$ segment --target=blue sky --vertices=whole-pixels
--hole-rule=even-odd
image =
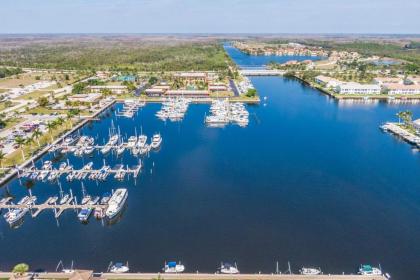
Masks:
[[[0,33],[416,33],[420,33],[420,0],[414,0],[0,0]]]

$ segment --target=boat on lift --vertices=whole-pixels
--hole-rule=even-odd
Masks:
[[[382,272],[380,268],[373,267],[373,266],[365,264],[360,266],[359,269],[358,273],[361,275],[382,275]]]
[[[110,267],[109,272],[114,273],[125,273],[129,272],[129,268],[128,263],[126,265],[122,264],[124,263],[118,262],[116,263]]]
[[[165,263],[163,270],[166,273],[180,273],[184,272],[185,268],[185,266],[180,263],[181,262],[177,263],[175,261],[171,261],[167,263]]]
[[[137,137],[135,136],[130,136],[127,143],[127,148],[134,148],[132,147],[136,146],[137,141]]]
[[[315,268],[311,267],[307,268],[308,267],[303,267],[298,271],[303,275],[318,275],[322,274],[322,272],[320,268]]]
[[[222,263],[220,269],[220,273],[225,274],[238,274],[240,273],[235,262],[235,265],[231,265],[230,263]]]
[[[162,138],[160,134],[154,134],[152,138],[151,147],[151,148],[155,149],[159,148],[162,142]]]

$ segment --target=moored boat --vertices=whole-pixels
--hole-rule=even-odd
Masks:
[[[112,195],[108,202],[108,207],[105,213],[106,216],[110,219],[114,217],[120,212],[124,205],[128,196],[128,190],[125,188],[118,188]]]
[[[167,263],[165,263],[163,270],[166,273],[180,273],[184,272],[185,268],[185,266],[180,263],[176,263],[175,261],[171,261]]]

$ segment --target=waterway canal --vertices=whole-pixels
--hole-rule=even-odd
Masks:
[[[154,115],[161,105],[150,104],[140,111],[133,120],[116,117],[112,112],[82,129],[82,134],[93,135],[99,143],[106,137],[112,120],[124,135],[131,135],[141,130],[150,136],[155,132],[161,132],[163,139],[162,149],[145,160],[145,166],[139,178],[119,182],[110,177],[107,182],[97,183],[85,180],[84,185],[89,194],[98,195],[117,187],[126,187],[130,190],[127,207],[120,220],[110,226],[92,219],[86,226],[79,223],[74,212],[67,210],[57,222],[51,212],[45,211],[35,219],[27,215],[22,226],[11,230],[4,220],[0,218],[0,269],[5,270],[22,261],[28,262],[32,268],[54,269],[59,259],[68,264],[73,259],[78,267],[89,267],[99,271],[105,271],[110,260],[128,262],[132,271],[159,271],[165,260],[181,260],[189,271],[213,272],[222,260],[236,261],[242,272],[274,272],[276,260],[285,271],[289,260],[295,273],[300,266],[319,266],[327,273],[355,273],[359,263],[381,264],[383,270],[391,273],[395,279],[413,279],[420,274],[419,262],[420,258],[420,187],[420,155],[408,145],[380,131],[378,127],[382,122],[394,119],[398,110],[409,109],[420,117],[420,110],[417,105],[361,104],[339,103],[295,80],[278,77],[259,77],[251,79],[262,97],[267,96],[267,100],[258,106],[249,106],[251,124],[246,128],[231,126],[221,129],[204,127],[203,120],[209,105],[191,105],[182,123],[162,123]],[[32,185],[16,179],[0,190],[0,194],[10,193],[19,198],[27,194],[27,187],[42,201],[61,190],[57,184],[36,182]],[[112,165],[119,163],[134,165],[138,161],[127,152],[122,159],[110,154],[104,159]],[[102,165],[103,156],[96,153],[93,158],[68,158],[76,167],[92,160],[97,168]],[[71,188],[78,196],[82,192],[79,180],[69,183],[63,178],[60,185],[66,191]],[[252,56],[243,56],[240,64],[255,64]],[[227,49],[233,57],[239,55],[235,49]],[[43,160],[49,159],[53,155],[46,155]]]

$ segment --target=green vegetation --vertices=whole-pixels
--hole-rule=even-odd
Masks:
[[[104,38],[96,37],[87,43],[81,38],[77,38],[72,41],[61,41],[55,38],[54,42],[29,43],[12,48],[5,48],[0,50],[0,62],[4,65],[26,67],[64,69],[87,70],[85,69],[98,70],[137,71],[160,71],[187,70],[222,70],[227,69],[227,63],[228,59],[221,45],[215,41],[178,42],[172,39],[156,42],[144,42],[139,39],[131,41],[112,38]]]
[[[255,89],[248,89],[247,93],[245,95],[248,97],[253,97],[257,96],[257,90]]]
[[[16,265],[15,265],[12,271],[12,272],[16,274],[21,275],[25,274],[29,269],[29,265],[28,265],[25,263],[21,263]]]
[[[0,69],[0,78],[4,78],[10,76],[22,73],[23,72],[21,68],[7,68],[3,67],[1,68]]]
[[[413,114],[412,112],[407,110],[408,111],[402,111],[396,114],[399,119],[399,123],[402,119],[403,123],[403,124],[400,125],[411,132],[415,133],[415,130],[413,126],[412,118]]]

